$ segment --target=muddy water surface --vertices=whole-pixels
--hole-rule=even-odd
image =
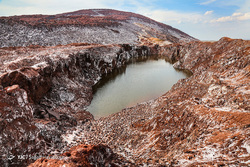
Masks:
[[[96,120],[101,117],[106,116],[119,111],[126,107],[130,107],[138,103],[157,98],[158,97],[170,90],[173,85],[180,79],[188,77],[188,74],[180,71],[175,70],[172,65],[163,59],[153,60],[148,60],[139,62],[137,61],[133,62],[126,67],[115,70],[112,74],[110,74],[102,79],[94,88],[94,94],[93,99],[88,109],[94,116]]]

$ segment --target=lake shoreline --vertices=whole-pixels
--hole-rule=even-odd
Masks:
[[[225,38],[215,42],[202,42],[198,41],[187,43],[162,46],[102,45],[39,47],[0,48],[3,64],[0,68],[0,76],[1,86],[0,90],[1,128],[1,134],[3,145],[1,152],[5,156],[14,155],[13,159],[8,162],[0,160],[2,164],[7,163],[28,165],[37,159],[17,159],[19,154],[32,155],[39,155],[45,157],[51,155],[74,158],[66,152],[71,148],[72,152],[77,153],[77,149],[82,147],[99,152],[104,149],[105,155],[113,155],[116,160],[129,166],[144,164],[163,165],[208,165],[212,164],[247,165],[249,157],[248,148],[250,116],[249,111],[249,76],[249,41]],[[103,75],[127,63],[130,57],[145,56],[151,54],[158,54],[173,62],[173,68],[191,71],[193,75],[189,78],[180,80],[167,92],[158,98],[153,100],[147,101],[125,109],[115,114],[95,120],[91,114],[84,109],[90,102],[92,98],[92,86],[100,80]],[[23,140],[15,145],[9,144],[19,140],[19,136],[23,136]],[[77,147],[81,142],[87,145]],[[41,163],[41,158],[34,163]],[[64,164],[68,162],[57,160]],[[13,154],[10,150],[16,150]]]

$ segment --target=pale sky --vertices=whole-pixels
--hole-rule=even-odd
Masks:
[[[179,29],[192,36],[201,40],[217,40],[224,36],[235,38],[250,39],[250,0],[118,0],[73,0],[0,0],[0,16],[24,15],[27,14],[56,14],[74,11],[82,9],[93,9],[102,8],[113,9],[132,12],[144,15],[158,21],[172,26]]]

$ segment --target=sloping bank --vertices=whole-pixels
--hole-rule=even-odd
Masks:
[[[216,42],[193,42],[185,44],[176,44],[158,48],[159,54],[166,56],[174,62],[174,67],[192,71],[193,75],[186,79],[181,80],[172,87],[172,89],[162,96],[154,100],[139,104],[133,107],[125,109],[120,112],[98,120],[87,122],[83,125],[79,125],[73,132],[69,131],[63,136],[64,140],[70,147],[76,145],[81,142],[90,146],[102,144],[109,146],[114,153],[126,159],[127,165],[156,166],[164,165],[169,166],[174,165],[178,166],[219,165],[248,166],[250,157],[250,89],[250,78],[249,74],[250,68],[250,41],[239,40],[235,40],[227,38],[223,38]],[[77,165],[84,162],[80,162],[81,157],[87,158],[86,164],[91,165],[93,157],[87,152],[81,152],[77,147],[73,147],[70,152],[75,154],[64,154],[62,160],[56,159],[51,160],[45,159],[37,160],[32,166],[40,164],[47,164],[53,161],[56,164],[64,164]],[[106,157],[106,162],[115,163],[110,157]]]
[[[92,99],[92,91],[91,87],[105,74],[124,65],[132,58],[149,56],[151,48],[145,46],[117,45],[107,45],[74,44],[64,46],[48,47],[32,46],[28,47],[0,48],[1,55],[0,60],[1,64],[0,71],[0,153],[0,163],[9,166],[24,166],[34,161],[42,156],[47,156],[53,152],[57,155],[67,147],[62,141],[61,135],[67,130],[91,120],[93,120],[93,116],[88,112],[85,109]]]

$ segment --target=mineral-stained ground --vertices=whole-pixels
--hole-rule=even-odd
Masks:
[[[0,166],[59,166],[184,166],[250,166],[250,40],[223,38],[215,42],[201,42],[173,28],[134,14],[107,10],[84,10],[76,12],[52,16],[45,16],[41,15],[0,18],[1,33],[0,68]],[[189,71],[193,74],[188,78],[180,80],[170,90],[160,97],[125,109],[115,114],[95,120],[92,114],[85,110],[92,100],[92,88],[103,76],[129,63],[131,59],[142,58],[147,58],[152,55],[156,55],[171,62],[176,69]],[[104,44],[102,36],[94,36],[107,31]],[[123,41],[128,41],[128,44],[115,44]],[[66,21],[75,16],[73,23]],[[66,26],[68,33],[62,34]],[[120,41],[127,33],[131,34]],[[79,35],[75,32],[84,33]]]
[[[0,142],[1,164],[8,166],[24,165],[37,166],[80,166],[106,165],[129,166],[158,166],[163,165],[170,166],[225,165],[246,166],[250,165],[250,74],[250,41],[235,39],[223,38],[216,42],[203,42],[195,41],[187,43],[161,46],[109,45],[71,44],[73,45],[42,47],[38,46],[7,48],[0,48],[1,55],[0,80],[1,85],[0,94]],[[192,71],[192,76],[186,79],[179,80],[171,89],[159,98],[139,104],[133,107],[124,109],[120,112],[98,120],[94,120],[93,116],[85,110],[92,97],[91,87],[105,74],[126,64],[133,57],[146,57],[152,54],[157,54],[173,63],[174,68]]]

